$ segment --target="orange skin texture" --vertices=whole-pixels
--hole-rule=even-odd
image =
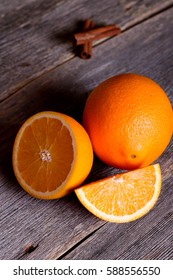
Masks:
[[[138,168],[144,167],[150,164],[162,154],[168,145],[171,139],[173,131],[173,112],[171,104],[166,94],[158,84],[149,78],[139,75],[131,73],[126,73],[110,78],[97,86],[89,96],[84,109],[83,118],[83,124],[90,137],[93,147],[95,153],[101,160],[109,165],[119,168],[128,170]]]

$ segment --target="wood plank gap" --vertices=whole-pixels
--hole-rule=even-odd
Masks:
[[[38,73],[38,75],[30,79],[24,83],[24,82],[20,85],[18,85],[16,89],[12,89],[10,94],[6,97],[4,99],[0,100],[0,104],[7,100],[12,96],[16,94],[21,90],[28,86],[29,85],[33,82],[45,75],[46,75],[50,72],[61,66],[69,61],[75,57],[75,55],[71,55],[71,57],[66,60],[62,63],[47,69],[47,71]]]
[[[75,117],[80,117],[86,97],[91,90],[99,83],[109,77],[125,71],[134,71],[150,77],[157,81],[166,91],[172,103],[172,89],[173,85],[171,64],[172,58],[172,9],[156,17],[140,25],[126,33],[100,46],[96,54],[96,59],[88,62],[86,74],[85,63],[76,58],[33,83],[6,102],[1,109],[1,147],[2,173],[1,178],[2,182],[8,179],[8,183],[1,199],[4,208],[10,203],[11,207],[4,214],[4,221],[1,225],[1,258],[6,259],[16,259],[25,253],[24,249],[29,245],[40,244],[31,254],[25,255],[25,259],[56,259],[60,257],[74,245],[101,225],[103,221],[97,220],[80,205],[73,194],[58,201],[40,201],[28,196],[21,198],[22,193],[12,178],[13,172],[3,163],[10,158],[9,154],[12,149],[12,140],[9,144],[10,139],[14,136],[22,122],[31,115],[43,109],[56,109]],[[143,251],[146,247],[146,255],[150,252],[153,242],[159,246],[159,242],[165,240],[164,245],[164,257],[168,256],[167,251],[170,246],[170,226],[161,232],[149,231],[160,220],[159,213],[163,217],[168,210],[172,209],[172,182],[171,178],[172,162],[171,152],[172,148],[171,144],[159,160],[162,170],[163,178],[167,180],[162,189],[162,193],[157,207],[142,219],[131,231],[130,224],[117,226],[108,224],[93,235],[70,253],[68,258],[95,258],[104,257],[109,259],[123,254],[130,242],[132,247],[133,258],[143,257]],[[101,176],[109,176],[110,172],[107,167],[99,163],[90,179],[94,181]],[[137,243],[133,251],[133,240],[146,234],[143,240],[144,247],[138,247]],[[161,236],[157,243],[155,236]],[[12,215],[17,208],[18,212]],[[100,244],[98,238],[100,234]]]
[[[136,26],[137,26],[142,23],[148,20],[149,20],[154,17],[164,12],[165,12],[173,7],[173,3],[170,4],[163,8],[154,12],[152,13],[154,14],[149,15],[146,17],[133,24],[130,25],[124,29],[122,27],[122,32],[125,32],[131,29]]]
[[[44,70],[39,72],[35,77],[29,79],[22,82],[21,84],[17,85],[15,89],[11,89],[11,93],[9,89],[9,93],[10,92],[8,96],[1,100],[0,99],[0,104],[4,101],[6,100],[13,95],[15,95],[17,92],[26,87],[34,81],[40,78],[50,72],[67,63],[76,57],[76,55],[74,54],[70,54],[66,60],[65,60],[61,63],[52,67],[48,67],[45,72]],[[123,33],[144,22],[158,15],[163,12],[164,12],[173,7],[173,3],[169,4],[163,8],[154,12],[151,14],[135,23],[133,23],[123,29],[123,26],[122,29],[122,33]],[[93,45],[94,48],[99,45],[107,41],[113,39],[111,38],[113,37],[109,38],[102,39],[95,43]]]
[[[121,33],[124,33],[141,24],[146,21],[147,21],[156,16],[172,8],[173,7],[173,3],[170,4],[163,8],[157,11],[156,11],[152,14],[147,17],[144,18],[135,23],[133,23],[127,27],[124,28],[122,27],[121,31],[122,29]],[[103,43],[113,38],[114,37],[110,37],[108,38],[102,39],[97,42],[93,44],[93,47],[95,47],[102,44]]]
[[[89,238],[103,227],[106,226],[104,225],[108,223],[106,222],[100,226],[92,232],[86,236],[70,248],[59,257],[58,256],[57,260],[63,260],[64,256],[65,257],[75,249]]]

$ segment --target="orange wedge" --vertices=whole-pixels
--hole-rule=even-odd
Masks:
[[[82,183],[89,173],[91,169],[93,161],[93,152],[91,143],[87,133],[81,125],[71,117],[60,113],[52,112],[41,112],[31,117],[23,124],[18,133],[15,140],[13,150],[13,167],[16,178],[23,189],[36,198],[45,199],[52,199],[59,198],[67,194]]]
[[[78,188],[75,191],[76,194],[81,203],[93,214],[99,218],[110,222],[123,223],[132,221],[137,219],[141,217],[151,210],[155,204],[159,196],[161,189],[161,173],[159,164],[155,164],[147,167],[131,171],[126,173],[120,174],[103,179]]]

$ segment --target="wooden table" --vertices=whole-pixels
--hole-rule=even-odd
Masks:
[[[171,142],[165,152],[157,161],[161,165],[163,184],[160,197],[154,209],[142,218],[130,223],[122,224],[108,223],[97,218],[88,212],[78,201],[74,193],[61,199],[52,201],[44,201],[33,198],[23,191],[17,182],[14,176],[11,163],[11,154],[15,136],[20,126],[27,118],[35,113],[45,110],[59,111],[70,115],[80,121],[87,96],[100,82],[111,76],[125,72],[134,72],[148,76],[156,81],[163,87],[172,103],[173,101],[173,0],[145,0],[141,1],[133,0],[103,0],[99,1],[77,0],[12,0],[0,0],[0,51],[1,55],[0,72],[1,91],[0,98],[0,259],[173,259],[173,159],[172,154],[173,142]],[[97,24],[119,24],[123,33],[115,37],[94,43],[93,56],[90,60],[81,60],[71,42],[71,35],[79,29],[79,23],[90,16]],[[96,158],[93,168],[88,180],[96,180],[120,171],[102,163]]]

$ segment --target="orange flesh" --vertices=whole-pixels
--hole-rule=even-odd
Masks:
[[[20,144],[18,148],[18,157],[17,161],[18,165],[18,169],[24,181],[35,190],[40,192],[53,191],[64,182],[71,169],[72,164],[74,159],[74,153],[72,141],[72,138],[69,131],[66,126],[65,127],[59,119],[45,117],[34,120],[28,127],[26,127],[21,138]]]
[[[106,213],[106,214],[118,216],[129,215],[144,207],[148,201],[150,201],[153,196],[155,190],[154,186],[156,179],[154,171],[154,167],[149,166],[144,169],[139,169],[131,172],[118,175],[98,181],[95,183],[90,184],[83,187],[83,190],[87,199],[99,210]],[[136,175],[132,177],[132,172]],[[147,180],[150,176],[150,181]]]

